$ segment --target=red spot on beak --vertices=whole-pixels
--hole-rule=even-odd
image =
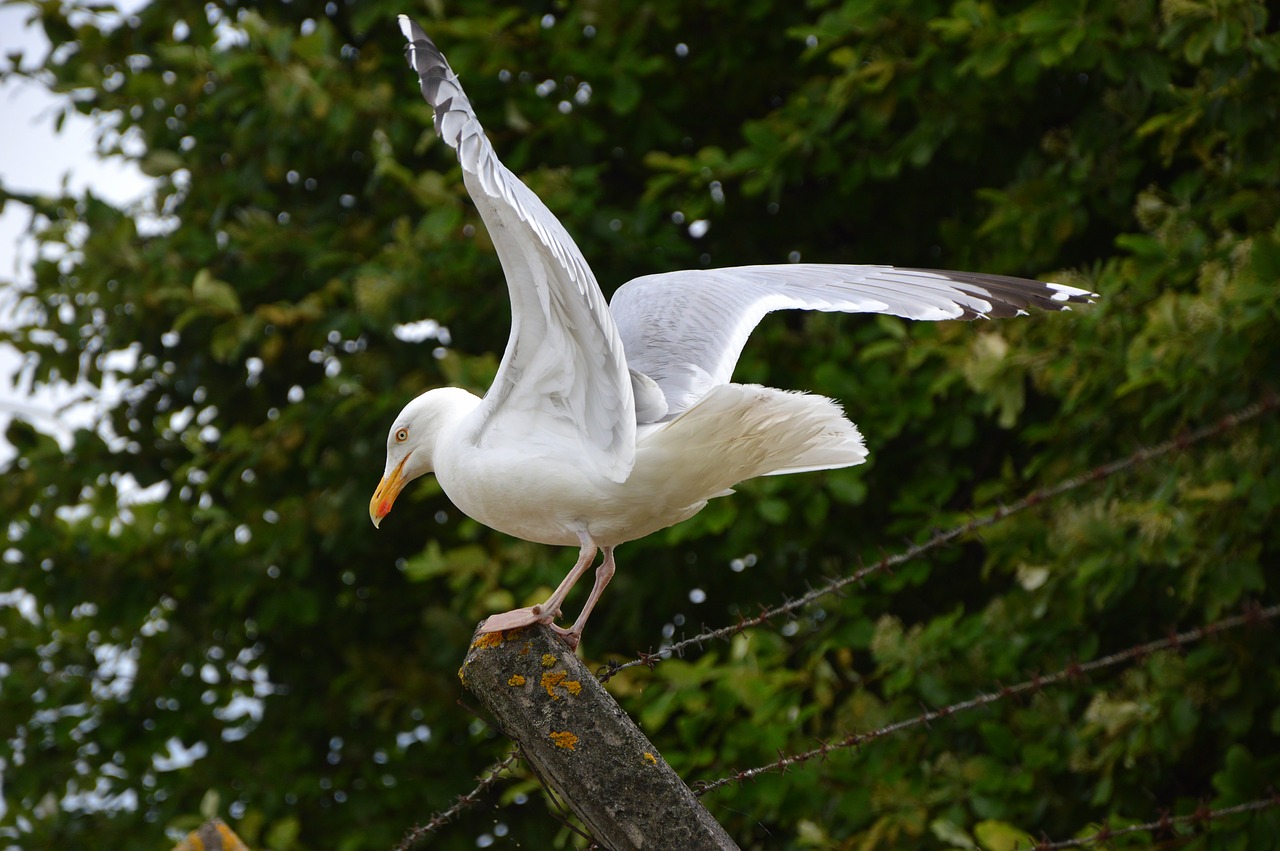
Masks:
[[[370,502],[370,518],[376,529],[384,517],[391,511],[395,500],[407,482],[403,475],[403,469],[408,456],[407,454],[394,469],[381,480]]]

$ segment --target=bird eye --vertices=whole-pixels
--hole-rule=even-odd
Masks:
[[[401,428],[396,431],[395,435],[395,439],[398,443],[402,443],[406,441],[408,437],[408,432],[407,428]]]

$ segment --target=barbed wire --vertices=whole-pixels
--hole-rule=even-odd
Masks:
[[[621,663],[608,663],[596,676],[604,684],[623,670],[642,665],[651,668],[665,659],[681,655],[693,646],[700,647],[713,640],[725,640],[748,629],[765,624],[779,616],[788,615],[822,598],[839,592],[855,583],[861,584],[872,575],[885,573],[965,536],[1088,484],[1097,482],[1136,466],[1218,436],[1280,406],[1280,398],[1269,396],[1262,400],[1224,417],[1214,423],[1172,438],[1154,446],[1141,448],[1124,458],[1101,465],[1087,472],[1037,490],[1009,504],[1000,506],[990,513],[936,533],[926,541],[912,545],[900,553],[884,556],[874,565],[863,565],[851,574],[829,580],[798,597],[792,598],[750,617],[743,616],[733,625],[708,630],[665,646],[657,652],[642,652],[634,659]]]
[[[1051,674],[1037,676],[1012,686],[1002,686],[995,692],[983,694],[863,733],[852,733],[834,742],[822,741],[816,748],[788,755],[780,754],[776,761],[740,771],[713,781],[693,783],[691,787],[698,797],[735,782],[740,783],[770,772],[784,772],[790,767],[816,758],[824,759],[834,751],[858,747],[889,735],[993,704],[1011,697],[1037,693],[1046,687],[1080,679],[1088,674],[1125,663],[1138,661],[1163,650],[1177,649],[1223,632],[1246,625],[1259,625],[1280,616],[1280,604],[1264,608],[1252,602],[1245,605],[1240,614],[1171,635],[1165,638],[1133,646],[1084,663],[1075,662]]]
[[[1150,832],[1175,837],[1174,828],[1180,825],[1190,825],[1194,827],[1203,827],[1214,821],[1232,816],[1280,807],[1280,794],[1274,794],[1269,798],[1259,799],[1236,805],[1211,810],[1203,803],[1192,813],[1175,816],[1163,811],[1158,819],[1120,828],[1111,828],[1105,825],[1089,836],[1056,841],[1044,840],[1025,847],[1015,845],[1015,851],[1056,851],[1060,849],[1076,848],[1101,844],[1115,838],[1141,832]]]
[[[519,759],[522,750],[514,745],[505,758],[490,765],[477,777],[478,783],[469,793],[457,796],[450,807],[436,813],[424,824],[415,826],[408,831],[399,843],[394,847],[394,851],[408,851],[417,842],[451,821],[463,811],[478,803],[480,796],[496,783],[500,776]]]
[[[657,653],[640,653],[636,658],[623,663],[608,663],[596,676],[604,684],[623,670],[641,665],[651,668],[664,659],[715,640],[722,640],[796,610],[880,572],[886,572],[974,532],[993,525],[1009,517],[1092,483],[1098,482],[1136,466],[1219,436],[1280,406],[1280,397],[1269,393],[1263,399],[1225,416],[1213,423],[1179,435],[1151,447],[1144,447],[1125,457],[1033,492],[982,517],[978,517],[938,533],[898,554],[883,557],[873,566],[862,565],[851,574],[827,582],[803,595],[762,611],[754,617],[743,617],[733,625],[705,631],[667,646]],[[505,758],[490,765],[479,774],[477,787],[457,797],[448,809],[436,813],[425,823],[410,830],[394,851],[407,851],[414,843],[439,829],[475,803],[519,757],[519,748],[514,748]]]

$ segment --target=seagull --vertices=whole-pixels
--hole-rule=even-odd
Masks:
[[[614,548],[687,519],[740,482],[757,477],[848,467],[862,463],[868,455],[861,435],[836,402],[823,396],[731,382],[732,372],[750,333],[766,313],[786,309],[888,314],[918,320],[997,318],[1025,314],[1029,308],[1064,311],[1097,295],[1074,287],[995,275],[864,265],[785,264],[668,272],[629,280],[607,302],[589,265],[565,228],[537,196],[500,162],[446,57],[415,21],[400,15],[409,66],[416,72],[438,136],[458,154],[464,182],[494,243],[507,283],[513,316],[510,336],[494,382],[483,398],[453,386],[429,390],[406,404],[389,429],[385,472],[370,502],[370,519],[378,527],[407,483],[431,472],[458,510],[493,529],[531,542],[580,548],[577,562],[544,603],[489,616],[479,628],[486,633],[546,623],[576,649],[588,617],[615,572]],[[604,551],[588,598],[571,627],[556,625],[566,595],[594,563],[598,549]]]

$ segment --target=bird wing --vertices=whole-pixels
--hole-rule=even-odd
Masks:
[[[623,341],[629,366],[656,382],[666,397],[668,418],[690,407],[712,387],[728,382],[749,334],[768,312],[785,309],[859,313],[884,313],[917,320],[996,318],[1026,313],[1028,308],[1059,310],[1090,301],[1094,294],[1073,287],[996,275],[864,265],[787,264],[670,272],[636,278],[617,289],[609,305]]]
[[[398,23],[407,40],[408,64],[418,73],[424,98],[433,109],[437,134],[458,153],[466,187],[488,229],[503,268],[511,299],[512,331],[496,377],[479,410],[482,423],[476,437],[479,446],[519,438],[523,448],[545,450],[576,459],[591,470],[613,481],[624,481],[634,464],[636,419],[632,383],[619,334],[593,274],[572,238],[539,198],[499,161],[454,73],[441,52],[416,22],[401,14]]]

